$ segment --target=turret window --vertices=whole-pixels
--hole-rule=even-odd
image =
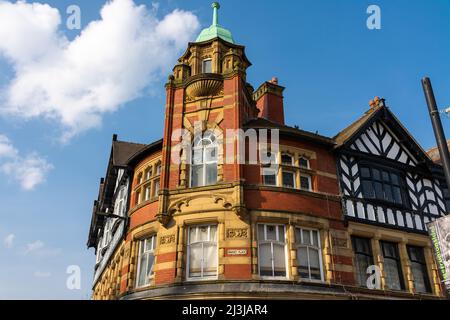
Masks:
[[[191,172],[191,187],[194,187],[210,185],[217,183],[217,155],[218,149],[215,135],[211,131],[206,131],[202,137],[195,139],[193,150]]]
[[[210,59],[206,59],[202,61],[202,73],[212,73],[212,60]]]

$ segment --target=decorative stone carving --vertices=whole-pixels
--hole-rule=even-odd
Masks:
[[[226,229],[226,237],[229,238],[248,238],[248,228],[230,228]]]
[[[164,235],[160,237],[160,245],[165,245],[175,243],[175,234],[171,234],[169,235]]]

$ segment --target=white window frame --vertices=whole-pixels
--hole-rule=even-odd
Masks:
[[[139,282],[140,274],[142,266],[141,265],[141,249],[144,244],[145,247],[145,243],[150,240],[152,241],[151,250],[143,252],[143,254],[153,254],[154,257],[153,266],[152,265],[153,270],[156,263],[156,258],[155,254],[156,244],[157,239],[156,234],[144,239],[143,239],[139,241],[138,250],[138,260],[136,278],[136,288],[140,288],[145,287],[150,285],[151,281],[154,277],[154,272],[150,275],[148,283],[147,283],[140,285]]]
[[[270,186],[278,186],[278,171],[279,170],[268,167],[263,167],[262,170],[263,181],[263,185]],[[265,173],[266,171],[273,172],[275,176],[275,184],[266,184],[264,178],[266,175]]]
[[[151,184],[146,184],[144,188],[145,192],[144,201],[149,201],[151,198]]]
[[[219,259],[219,251],[218,240],[219,224],[203,224],[201,225],[192,225],[187,228],[187,248],[186,253],[187,257],[186,270],[186,281],[199,281],[214,280],[218,279]],[[208,227],[208,237],[209,241],[202,242],[202,250],[203,248],[203,243],[207,242],[212,243],[210,239],[210,227],[215,225],[216,229],[216,242],[215,240],[217,256],[216,257],[216,275],[211,276],[191,277],[189,276],[190,270],[190,232],[192,228],[196,228],[198,230],[203,227]],[[203,262],[202,265],[202,269],[201,273],[203,274]],[[202,256],[202,262],[204,259]],[[201,253],[203,254],[203,249]]]
[[[300,172],[300,187],[299,185],[300,190],[312,191],[313,190],[312,183],[312,179],[311,175],[305,174],[301,174]],[[309,183],[309,188],[307,189],[302,188],[301,182],[301,178],[304,177],[308,179]]]
[[[299,159],[298,163],[300,168],[306,169],[310,169],[310,162],[309,158],[308,158],[304,156],[300,156]],[[301,161],[302,159],[307,161],[307,165],[306,167],[301,165]]]
[[[286,225],[282,224],[264,223],[258,223],[256,226],[257,230],[256,230],[258,238],[258,274],[261,279],[289,279],[289,272],[288,274],[289,267],[288,263],[289,261],[288,256],[287,241],[288,241]],[[260,246],[261,242],[266,243],[271,243],[271,251],[272,269],[272,273],[274,273],[273,245],[273,242],[281,243],[279,240],[279,226],[282,226],[284,229],[284,250],[286,274],[285,276],[262,276],[260,268],[261,267],[260,258],[260,252],[261,254]],[[267,226],[274,226],[276,231],[276,236],[277,240],[267,240]],[[264,240],[259,239],[259,227],[260,225],[264,226]]]
[[[283,169],[282,168],[281,179],[281,187],[286,188],[293,189],[297,189],[297,185],[296,178],[297,172],[295,170]],[[293,185],[292,187],[286,186],[284,184],[283,177],[283,173],[287,172],[285,173],[291,173],[293,176]]]
[[[190,177],[189,181],[190,187],[198,187],[207,186],[210,184],[206,184],[207,178],[207,166],[211,164],[216,164],[216,172],[218,168],[218,154],[219,148],[217,142],[217,138],[213,131],[206,131],[198,141],[194,141],[194,144],[192,150],[191,159],[192,159],[190,167]],[[193,186],[193,170],[194,166],[200,166],[200,164],[195,164],[193,163],[195,151],[202,149],[202,164],[201,162],[202,170],[202,182],[195,186]],[[214,147],[216,151],[216,159],[213,161],[205,161],[207,152],[205,151]],[[201,142],[206,139],[209,139],[211,142],[211,144],[205,147]],[[209,138],[214,135],[214,142]],[[211,184],[212,185],[217,184],[217,174],[215,183]]]
[[[294,166],[295,161],[295,157],[291,154],[287,152],[283,152],[282,151],[280,160],[282,165],[285,165]],[[291,158],[291,162],[290,164],[283,162],[283,156],[289,156]]]
[[[213,72],[212,59],[210,58],[205,58],[207,59],[203,59],[202,62],[202,73],[206,73],[205,70],[205,62],[208,61],[211,63],[211,68],[210,72],[207,72],[209,73],[212,73]]]
[[[153,185],[152,198],[154,198],[158,197],[159,189],[160,191],[160,180],[159,178],[154,180]],[[158,188],[155,187],[158,185]]]
[[[308,271],[309,275],[311,274],[309,254],[309,246],[310,247],[315,250],[317,249],[319,254],[319,261],[320,273],[321,279],[311,279],[311,277],[307,278],[300,277],[301,279],[302,280],[310,282],[324,282],[324,273],[323,262],[321,242],[321,235],[320,230],[316,229],[306,228],[300,226],[296,226],[295,229],[298,230],[305,231],[309,231],[310,233],[310,239],[312,239],[312,232],[315,231],[317,232],[318,247],[314,247],[313,245],[307,245],[297,241],[297,239],[293,239],[295,240],[296,255],[296,259],[297,263],[299,263],[298,258],[298,248],[301,247],[306,247],[307,248],[308,255],[307,260],[308,258]],[[303,234],[304,233],[300,232],[301,238],[303,238]],[[297,232],[294,232],[294,236],[296,236]]]

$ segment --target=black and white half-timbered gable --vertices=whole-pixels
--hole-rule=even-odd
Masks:
[[[402,229],[406,231],[422,233],[426,232],[426,224],[431,221],[450,212],[444,195],[448,190],[444,182],[442,167],[431,160],[426,153],[408,132],[385,104],[383,99],[376,99],[369,110],[359,119],[341,132],[335,137],[337,154],[337,164],[340,177],[340,186],[343,198],[343,208],[347,219],[355,221]]]
[[[106,267],[109,261],[125,233],[127,220],[128,202],[130,191],[131,177],[132,173],[128,168],[127,164],[129,159],[145,147],[145,145],[126,142],[121,141],[117,141],[117,136],[114,134],[108,166],[105,178],[101,179],[98,198],[94,203],[88,242],[88,248],[95,248],[96,252],[96,262],[93,282],[95,284]]]

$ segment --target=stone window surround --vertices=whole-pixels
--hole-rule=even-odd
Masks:
[[[350,225],[348,230],[349,232],[349,236],[355,236],[368,238],[370,240],[372,251],[374,264],[380,268],[381,274],[381,290],[388,290],[385,285],[385,276],[383,267],[384,263],[383,255],[381,250],[380,241],[387,241],[397,243],[400,258],[401,268],[405,286],[405,290],[399,290],[402,292],[415,293],[414,286],[414,280],[412,275],[411,264],[407,251],[407,245],[411,245],[423,248],[427,269],[429,279],[432,291],[431,293],[423,293],[423,295],[440,295],[440,282],[437,267],[434,260],[431,245],[423,235],[421,240],[419,236],[410,235],[412,236],[400,234],[392,230],[388,230],[368,228],[365,226],[360,226]]]

